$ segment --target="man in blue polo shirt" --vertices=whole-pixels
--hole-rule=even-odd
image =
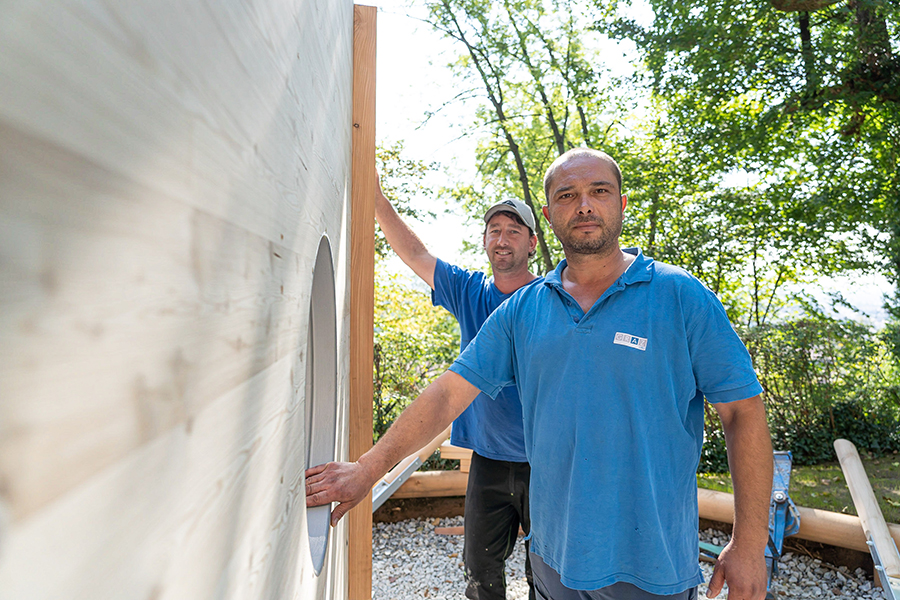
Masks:
[[[451,441],[454,445],[473,450],[465,501],[465,532],[464,559],[467,581],[466,596],[473,600],[505,600],[505,562],[512,552],[520,527],[530,532],[528,500],[530,469],[526,457],[521,404],[515,386],[511,385],[498,391],[493,398],[480,394],[453,423]],[[492,268],[493,278],[481,272],[466,270],[435,258],[407,224],[399,216],[378,185],[374,214],[392,250],[432,289],[432,302],[447,309],[459,321],[461,336],[460,351],[465,349],[491,313],[517,290],[540,280],[528,270],[529,258],[534,255],[536,244],[534,216],[528,206],[518,200],[506,200],[493,205],[484,215],[483,245]],[[526,577],[534,599],[530,559],[526,553]]]
[[[537,597],[555,600],[596,599],[613,600],[694,599],[702,578],[698,564],[696,471],[702,443],[704,397],[715,407],[723,424],[735,494],[733,538],[720,556],[706,594],[714,598],[727,582],[730,600],[763,600],[766,592],[765,550],[772,475],[771,445],[758,383],[749,356],[714,295],[685,271],[651,260],[635,249],[621,250],[618,240],[627,199],[621,192],[621,172],[612,157],[596,151],[576,148],[557,159],[545,174],[546,216],[563,247],[567,258],[540,284],[522,289],[494,312],[454,365],[419,396],[375,447],[354,463],[332,463],[307,470],[307,505],[314,506],[337,500],[333,523],[360,501],[380,475],[461,412],[480,391],[491,396],[514,380],[522,397],[526,452],[531,465],[532,566]]]

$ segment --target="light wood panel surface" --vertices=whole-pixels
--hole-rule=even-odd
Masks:
[[[350,384],[349,455],[354,461],[372,447],[373,415],[374,241],[375,153],[375,74],[376,7],[356,5],[354,9],[353,64],[352,208],[351,243]],[[350,600],[369,600],[371,596],[372,566],[372,501],[370,492],[365,499],[347,515],[349,531],[349,563],[350,567],[349,596]]]
[[[468,473],[470,469],[473,451],[470,449],[452,446],[448,440],[441,444],[440,453],[441,458],[446,459],[453,459],[460,460],[460,465],[459,470],[464,473]]]
[[[229,1],[170,0],[125,2],[6,2],[0,22],[0,515],[0,598],[317,598],[346,596],[346,524],[336,529],[322,577],[310,573],[303,497],[305,369],[311,273],[321,235],[327,235],[334,254],[337,303],[339,458],[348,456],[349,256],[353,9],[347,0]]]

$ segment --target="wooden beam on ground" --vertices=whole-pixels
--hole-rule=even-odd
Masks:
[[[798,507],[801,519],[800,532],[793,537],[845,548],[868,552],[868,548],[859,517],[804,507]],[[418,498],[460,496],[465,494],[468,474],[455,471],[430,471],[413,473],[410,479],[393,494],[392,498]],[[734,507],[733,494],[698,488],[699,517],[725,523],[733,523]],[[887,523],[887,527],[893,540],[900,546],[900,524]]]
[[[372,447],[374,277],[375,124],[376,7],[354,5],[352,141],[351,192],[351,260],[349,455],[352,462]],[[348,515],[349,545],[349,583],[348,592],[350,600],[370,600],[372,575],[372,527],[371,494]]]
[[[468,473],[471,465],[471,459],[473,451],[470,449],[458,447],[451,445],[448,439],[440,447],[440,455],[442,459],[454,460],[460,460],[460,471],[464,473]]]
[[[800,530],[794,537],[840,547],[867,552],[868,548],[859,517],[804,507],[797,507],[800,515]],[[701,518],[733,524],[734,504],[733,494],[699,488],[698,492],[699,514]],[[888,523],[887,527],[896,543],[900,545],[900,525]]]
[[[465,495],[468,478],[468,474],[457,470],[451,471],[422,471],[414,473],[392,496],[392,498],[446,497]]]

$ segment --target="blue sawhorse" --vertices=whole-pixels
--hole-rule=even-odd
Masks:
[[[767,598],[774,598],[770,591],[773,578],[778,574],[778,561],[781,556],[784,538],[798,533],[800,525],[800,516],[788,493],[789,487],[792,463],[792,457],[790,451],[775,451],[773,455],[774,463],[773,484],[769,510],[769,538],[765,553],[768,577],[767,586]],[[724,547],[700,542],[700,560],[714,561]]]

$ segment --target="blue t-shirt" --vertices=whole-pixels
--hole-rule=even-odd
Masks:
[[[524,418],[526,453],[531,465],[530,507],[533,537],[530,548],[561,575],[562,584],[575,589],[592,590],[623,581],[655,594],[675,594],[703,582],[698,563],[696,471],[702,446],[704,397],[714,403],[742,400],[762,393],[746,349],[734,331],[719,300],[704,285],[683,270],[645,258],[638,249],[628,249],[637,258],[585,314],[561,284],[565,260],[540,284],[521,289],[491,315],[451,369],[490,396],[514,382],[520,391]]]
[[[521,404],[514,384],[499,391],[493,400],[482,393],[453,423],[451,441],[453,445],[471,449],[480,455],[490,459],[517,462],[526,462]],[[432,299],[433,305],[445,307],[459,322],[461,335],[460,350],[464,350],[476,335],[484,322],[493,311],[513,294],[502,294],[494,284],[492,279],[479,272],[468,271],[438,259],[435,267]],[[538,278],[527,285],[532,285],[542,279]]]

